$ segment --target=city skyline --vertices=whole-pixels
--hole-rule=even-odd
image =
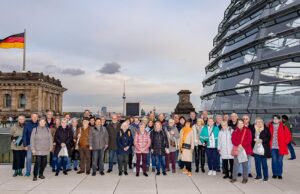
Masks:
[[[177,92],[182,89],[188,89],[192,91],[191,100],[197,111],[200,107],[201,83],[205,74],[204,68],[208,62],[208,54],[213,46],[212,38],[217,34],[217,27],[223,17],[224,12],[230,1],[190,1],[186,2],[176,1],[126,1],[118,2],[92,1],[87,4],[76,2],[66,1],[54,1],[48,2],[32,1],[28,2],[5,1],[3,15],[8,17],[0,22],[3,27],[0,34],[1,38],[20,32],[26,27],[27,35],[27,70],[44,72],[61,80],[64,87],[68,88],[63,99],[63,111],[79,111],[88,108],[95,112],[103,106],[108,107],[109,111],[122,112],[122,97],[124,80],[126,80],[126,97],[129,102],[140,102],[142,107],[148,112],[155,106],[158,112],[173,112],[178,100]],[[20,71],[22,67],[22,51],[17,49],[2,50],[0,53],[0,71]],[[15,14],[10,14],[11,9],[15,9]]]

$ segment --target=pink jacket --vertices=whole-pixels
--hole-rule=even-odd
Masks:
[[[135,135],[134,141],[135,151],[137,153],[149,153],[149,148],[151,144],[150,134],[149,133],[145,131],[144,134],[143,134],[139,132],[138,131]]]

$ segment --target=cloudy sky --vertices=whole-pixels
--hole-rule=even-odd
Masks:
[[[100,0],[81,1],[77,0],[53,0],[49,1],[31,0],[24,1],[12,0],[3,0],[1,4],[0,39],[13,34],[22,32],[26,27],[27,37],[27,70],[34,71],[42,71],[61,80],[64,87],[68,89],[64,96],[63,111],[80,111],[88,107],[94,112],[107,105],[109,111],[122,112],[122,93],[124,80],[126,80],[127,93],[127,100],[131,102],[139,101],[147,112],[155,106],[158,112],[169,112],[173,111],[178,101],[177,92],[182,89],[188,89],[192,91],[191,101],[198,111],[201,104],[200,96],[202,88],[201,82],[205,74],[204,68],[208,62],[208,53],[212,48],[212,41],[217,32],[217,27],[223,17],[224,11],[229,4],[230,0],[113,0],[106,1]],[[22,49],[0,49],[0,71],[22,70]]]

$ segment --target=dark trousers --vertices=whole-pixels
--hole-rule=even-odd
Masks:
[[[147,169],[146,171],[146,163],[147,157],[147,153],[136,153],[136,173],[138,174],[140,171],[140,163],[142,158],[142,165],[143,173],[146,173]]]
[[[267,158],[264,156],[255,154],[254,156],[255,162],[256,173],[258,178],[262,178],[261,168],[263,171],[263,175],[266,180],[268,177],[268,171]]]
[[[50,152],[49,164],[51,168],[52,167],[53,169],[53,159],[54,153],[52,152]]]
[[[123,168],[124,168],[124,172],[127,172],[127,166],[129,162],[129,154],[119,154],[117,155],[118,161],[118,166],[119,172],[123,172]]]
[[[168,172],[170,169],[169,167],[170,163],[170,154],[165,153],[165,157],[166,169]]]
[[[25,150],[13,150],[13,170],[17,170],[25,168],[24,167],[26,152]]]
[[[129,168],[132,168],[133,154],[129,154],[128,157],[128,164]]]
[[[114,157],[116,156],[117,150],[109,150],[109,170],[112,170],[113,168]]]
[[[92,165],[93,172],[96,172],[98,167],[99,167],[99,171],[102,172],[104,171],[104,163],[103,159],[104,155],[104,151],[101,149],[99,150],[93,150],[92,154],[93,158]]]
[[[199,162],[201,165],[201,169],[204,169],[205,161],[205,146],[199,145],[194,147],[194,151],[195,163],[196,169],[199,169]]]
[[[87,148],[79,148],[80,160],[80,171],[86,172],[90,171],[91,155],[91,153],[89,149]]]
[[[217,148],[208,148],[206,149],[207,159],[209,170],[211,170],[216,171],[217,169],[217,164],[218,156],[217,158],[218,153]]]
[[[191,172],[191,166],[192,162],[182,161],[183,165],[183,167],[186,167],[184,168],[190,172]]]
[[[43,175],[44,170],[47,164],[47,156],[45,155],[37,155],[36,157],[36,161],[34,167],[33,173],[34,177],[37,177],[37,175],[41,175],[39,176]]]
[[[176,167],[176,152],[170,152],[168,155],[169,159],[169,163],[172,163],[171,164],[172,170],[175,171]],[[169,164],[167,164],[167,163],[166,161],[167,166],[167,170],[169,168]]]
[[[234,159],[222,159],[222,165],[224,170],[224,174],[227,176],[232,176],[233,171],[233,167]]]
[[[291,141],[288,145],[288,147],[290,154],[291,159],[296,159],[296,157],[295,150],[294,150],[292,142]]]

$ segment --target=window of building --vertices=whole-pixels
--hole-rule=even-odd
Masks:
[[[5,94],[4,99],[4,108],[11,108],[12,103],[12,99],[10,94]]]
[[[26,106],[26,98],[25,94],[20,94],[19,97],[19,108],[23,108],[23,110]]]

